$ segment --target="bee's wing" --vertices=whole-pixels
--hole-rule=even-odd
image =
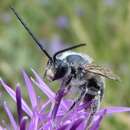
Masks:
[[[119,80],[119,77],[117,75],[113,74],[113,73],[110,68],[107,68],[99,65],[91,64],[85,64],[84,67],[85,71],[86,71],[100,75],[109,79],[115,80]]]

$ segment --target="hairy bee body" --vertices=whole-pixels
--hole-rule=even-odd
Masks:
[[[67,69],[66,73],[62,79],[62,80],[67,82],[66,87],[68,87],[70,89],[71,87],[78,88],[78,92],[79,94],[76,98],[74,102],[70,108],[69,111],[71,111],[75,106],[81,102],[81,101],[87,103],[85,102],[90,102],[94,100],[95,100],[95,102],[91,104],[89,108],[86,108],[86,110],[90,113],[89,117],[87,121],[87,125],[90,126],[94,115],[99,108],[100,107],[100,103],[102,99],[103,98],[105,85],[103,76],[102,76],[98,74],[87,71],[86,70],[85,66],[87,65],[91,65],[93,60],[87,55],[82,55],[81,53],[69,52],[65,52],[59,56],[56,57],[58,61],[59,60],[63,60],[61,61],[65,63],[63,64],[67,64],[68,67],[65,69]],[[67,81],[66,80],[68,77],[70,78]],[[52,71],[53,73],[53,70]]]
[[[102,91],[104,88],[104,78],[101,76],[100,75],[89,72],[84,71],[84,68],[82,68],[83,65],[90,64],[92,63],[92,59],[87,55],[84,55],[80,53],[72,52],[66,52],[64,53],[59,56],[57,56],[57,59],[59,59],[68,64],[68,70],[66,76],[67,78],[69,75],[73,75],[71,80],[69,84],[69,85],[73,87],[78,87],[82,92],[82,88],[83,86],[85,90],[86,88],[86,94],[90,95],[94,98],[96,95],[100,93],[101,97],[101,100],[103,95]]]

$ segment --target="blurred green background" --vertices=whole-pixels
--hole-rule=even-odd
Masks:
[[[52,54],[57,51],[61,48],[79,43],[86,43],[87,46],[74,51],[85,53],[91,56],[97,64],[100,64],[108,66],[121,78],[121,82],[117,82],[108,80],[106,82],[106,87],[104,100],[102,104],[103,107],[112,106],[126,106],[130,107],[130,68],[130,4],[130,0],[64,0],[11,0],[2,0],[0,3],[0,76],[15,88],[16,83],[19,82],[23,85],[23,80],[20,72],[22,68],[26,69],[28,73],[31,73],[31,68],[35,69],[42,77],[47,59],[42,53],[39,48],[35,45],[33,41],[18,21],[9,8],[9,5],[13,5],[17,11],[28,24],[31,29],[43,44],[46,49]],[[126,130],[130,129],[130,116],[129,112],[124,114],[117,114],[111,117],[106,117],[102,124],[102,130]],[[7,101],[9,98],[4,90],[0,88],[0,91],[4,92],[4,97]],[[25,97],[26,95],[24,92],[23,94]],[[0,119],[1,120],[6,117],[2,116],[4,117]]]

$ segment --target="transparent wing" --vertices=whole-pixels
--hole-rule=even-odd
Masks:
[[[85,70],[86,71],[97,74],[112,80],[119,80],[119,77],[117,75],[113,74],[113,73],[110,68],[108,68],[103,66],[92,64],[86,64],[83,66]]]

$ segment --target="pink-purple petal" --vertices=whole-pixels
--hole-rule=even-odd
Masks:
[[[19,85],[17,85],[16,90],[16,98],[17,108],[18,118],[19,124],[20,124],[22,117],[22,112],[23,114],[22,109],[21,96],[21,91]]]
[[[42,78],[36,73],[37,72],[32,69],[32,71],[34,74],[36,78],[36,82],[33,78],[32,80],[42,91],[43,93],[47,95],[50,100],[51,98],[52,103],[56,102],[55,101],[55,93],[44,83]],[[62,101],[61,100],[61,105],[63,105],[66,110],[68,109],[67,105]]]
[[[117,113],[126,112],[130,112],[130,108],[128,107],[109,107],[105,108],[107,110],[106,114],[109,115]],[[103,113],[101,112],[104,111],[104,109],[101,109],[97,114]]]
[[[48,96],[48,98],[52,100],[53,101],[54,101],[55,95],[55,93],[45,84],[40,76],[32,69],[33,74],[34,73],[36,80],[37,81],[33,80],[33,81],[42,91],[42,92]]]
[[[11,112],[6,103],[5,101],[4,103],[4,108],[9,118],[11,123],[14,130],[17,130],[17,124]]]
[[[107,109],[104,109],[96,121],[95,121],[90,129],[91,130],[99,130],[100,125],[102,120],[107,112]]]
[[[67,128],[68,128],[70,123],[67,123],[63,125],[56,130],[67,130]]]
[[[47,101],[41,106],[41,110],[39,111],[45,111],[46,107],[52,102],[49,100]]]
[[[86,102],[78,106],[77,110],[79,111],[85,109],[86,109],[90,106],[93,101],[89,101],[89,102],[86,103]]]
[[[51,116],[52,120],[54,120],[58,111],[59,107],[61,103],[61,101],[64,95],[64,89],[65,91],[64,87],[62,90],[62,86],[57,93],[55,99],[55,104],[53,109],[52,112]]]
[[[72,123],[71,128],[70,126],[69,130],[76,130],[79,126],[82,122],[83,124],[84,118],[80,118],[78,119]]]
[[[32,106],[33,110],[36,106],[37,104],[37,98],[35,97],[37,97],[33,87],[32,83],[30,79],[24,70],[22,72],[24,79],[28,92],[28,93]]]
[[[21,121],[20,126],[20,130],[26,130],[26,126],[27,120],[28,118],[26,116],[22,118]]]
[[[10,88],[1,78],[0,81],[2,85],[5,89],[15,102],[16,102],[16,96],[15,91]],[[22,108],[31,118],[32,116],[33,115],[31,110],[24,100],[22,98]]]
[[[38,123],[39,119],[37,115],[36,114],[34,119],[33,126],[33,130],[37,130],[38,126]]]

